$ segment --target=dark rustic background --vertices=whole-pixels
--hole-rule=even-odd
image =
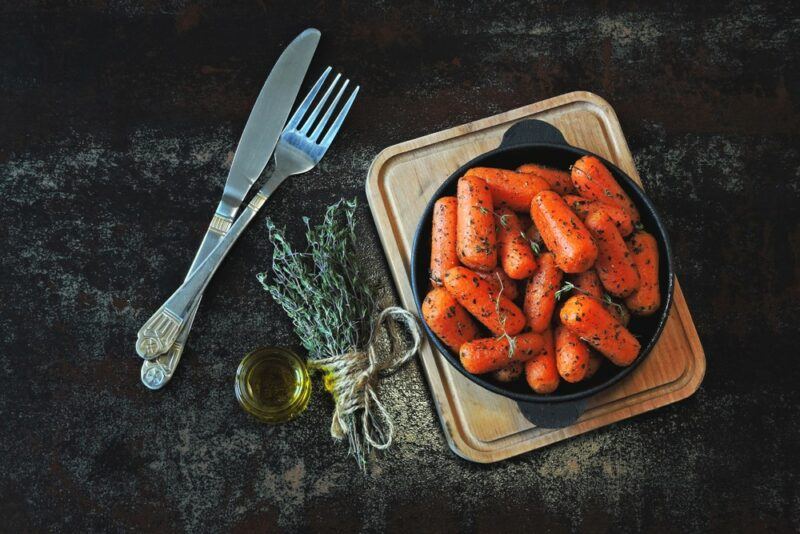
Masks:
[[[342,2],[6,1],[0,8],[0,174],[2,255],[0,329],[0,531],[251,531],[492,531],[500,527],[538,531],[736,530],[777,532],[800,529],[797,333],[800,320],[800,107],[800,11],[796,2],[596,2]],[[392,284],[363,195],[369,161],[385,146],[576,89],[590,90],[611,101],[620,118],[642,178],[671,231],[679,275],[706,351],[709,371],[697,395],[680,403],[491,467],[471,464],[452,455],[443,439],[419,365],[411,364],[382,387],[398,429],[395,444],[365,477],[327,433],[332,402],[318,385],[305,416],[285,426],[261,426],[243,413],[233,397],[233,373],[244,352],[263,344],[298,344],[283,313],[260,289],[254,275],[268,264],[271,252],[261,221],[248,230],[207,292],[181,368],[168,388],[154,394],[140,385],[133,344],[138,327],[180,282],[217,201],[233,151],[255,97],[279,52],[302,28],[318,27],[324,35],[308,79],[332,63],[361,83],[363,90],[339,138],[319,169],[284,184],[267,209],[299,241],[299,216],[319,216],[323,207],[343,196],[360,198],[359,224],[367,260],[388,292]]]

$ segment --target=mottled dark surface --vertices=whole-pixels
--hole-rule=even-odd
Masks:
[[[797,334],[800,321],[800,105],[800,10],[794,2],[692,2],[680,8],[664,1],[579,5],[563,2],[419,2],[350,4],[346,2],[73,2],[5,2],[0,9],[0,193],[3,197],[0,338],[0,531],[309,531],[493,531],[499,527],[536,531],[705,530],[792,531],[800,528]],[[261,222],[247,232],[210,286],[181,368],[167,389],[153,394],[138,383],[140,361],[131,349],[138,327],[180,281],[216,203],[236,141],[264,78],[283,45],[307,25],[320,28],[324,35],[311,72],[333,63],[363,84],[363,92],[333,150],[317,170],[283,185],[268,207],[279,225],[295,225],[341,196],[364,198],[363,184],[370,161],[384,146],[573,90],[595,91],[615,106],[643,179],[671,231],[679,275],[706,351],[709,371],[699,392],[685,401],[497,465],[477,466],[454,457],[443,439],[419,365],[410,364],[381,389],[397,423],[396,443],[365,477],[327,433],[332,403],[317,384],[308,413],[288,426],[257,425],[240,410],[233,396],[233,373],[242,353],[261,344],[298,344],[282,311],[261,291],[254,274],[267,265],[271,253]],[[363,201],[358,222],[368,260],[386,289],[392,287],[374,227]]]

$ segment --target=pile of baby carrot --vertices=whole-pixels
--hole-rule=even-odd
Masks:
[[[523,375],[534,392],[553,393],[562,379],[573,384],[591,378],[605,359],[618,366],[629,366],[639,355],[640,343],[627,327],[631,314],[643,316],[655,313],[661,304],[658,276],[658,246],[654,237],[642,228],[638,209],[599,159],[585,155],[572,166],[570,172],[526,163],[515,171],[483,167],[471,168],[458,182],[457,197],[442,197],[434,205],[430,273],[433,287],[424,300],[422,310],[427,325],[449,348],[458,353],[463,367],[472,374],[492,373],[494,378],[507,383]]]

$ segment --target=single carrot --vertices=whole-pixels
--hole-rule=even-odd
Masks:
[[[542,165],[534,164],[526,164],[515,169],[520,173],[529,173],[534,174],[542,178],[550,185],[550,189],[562,195],[571,193],[575,191],[571,178],[570,173],[562,170]]]
[[[449,347],[454,351],[458,352],[462,344],[478,337],[478,327],[472,318],[462,306],[443,288],[435,288],[428,293],[423,302],[422,309],[423,318],[432,331]]]
[[[476,177],[484,180],[491,190],[493,201],[496,206],[505,205],[515,211],[528,211],[533,196],[539,192],[550,188],[549,182],[539,176],[502,169],[483,167],[475,167],[467,171],[466,176]]]
[[[526,279],[532,275],[537,266],[534,252],[527,238],[524,233],[519,219],[514,212],[507,208],[499,208],[496,213],[498,217],[496,232],[498,241],[498,256],[503,269],[511,278],[518,280]]]
[[[639,288],[626,298],[625,301],[632,314],[644,316],[653,314],[661,306],[661,297],[659,285],[659,258],[658,245],[655,238],[650,234],[644,231],[638,231],[628,241],[628,246],[638,270],[641,280]]]
[[[521,310],[509,299],[498,294],[498,291],[474,272],[464,267],[453,267],[445,273],[444,281],[445,287],[452,296],[495,335],[516,335],[525,327],[525,317]]]
[[[523,363],[519,361],[514,361],[506,366],[493,372],[492,377],[497,381],[506,383],[511,382],[518,378],[523,373]]]
[[[569,276],[569,281],[582,293],[597,299],[603,299],[603,289],[599,278],[594,268],[580,273],[574,274]]]
[[[541,351],[531,359],[525,362],[525,370],[526,380],[528,384],[536,393],[545,394],[551,393],[557,389],[560,381],[556,363],[552,330],[547,329],[541,336],[543,339],[543,347]]]
[[[621,366],[630,365],[638,356],[640,349],[640,345],[637,339],[608,312],[600,301],[584,295],[576,295],[567,300],[560,313],[560,319],[563,325],[600,352],[616,365]]]
[[[444,273],[449,269],[459,265],[457,250],[457,198],[450,196],[439,198],[434,205],[431,240],[431,251],[430,274],[431,281],[438,286],[442,286]]]
[[[494,290],[511,300],[516,300],[519,294],[519,289],[516,281],[510,278],[500,266],[490,271],[474,271],[477,275],[491,285]]]
[[[541,235],[547,248],[555,254],[557,266],[566,273],[576,273],[584,271],[591,267],[597,256],[598,251],[592,238],[584,224],[557,193],[550,191],[542,191],[535,196],[531,204],[530,210],[531,216]]]
[[[514,347],[510,350],[508,337],[478,339],[463,344],[460,351],[460,360],[464,368],[472,374],[482,374],[504,368],[515,361],[524,362],[532,358],[543,349],[544,341],[541,335],[529,332],[514,337]]]
[[[623,236],[629,235],[633,230],[633,224],[627,211],[617,206],[609,204],[604,204],[598,201],[590,200],[584,198],[576,195],[564,195],[564,199],[568,206],[583,220],[592,212],[602,208],[612,219]]]
[[[538,245],[540,249],[543,245],[543,240],[541,234],[537,228],[535,224],[531,224],[525,232],[525,234],[529,241]]]
[[[596,374],[597,371],[600,367],[603,361],[603,356],[594,350],[590,350],[590,354],[589,361],[587,367],[587,371],[584,377],[584,380],[587,380]]]
[[[628,308],[623,304],[603,299],[604,305],[611,315],[622,325],[627,327],[631,318],[631,314]]]
[[[636,206],[614,178],[608,168],[597,158],[593,156],[583,156],[572,166],[571,178],[576,190],[580,196],[607,204],[615,205],[627,211],[633,223],[639,222],[640,216]]]
[[[555,330],[554,339],[556,358],[556,363],[559,374],[566,382],[574,383],[583,380],[587,372],[590,353],[589,347],[574,333],[563,325],[559,325]]]
[[[556,266],[555,257],[550,251],[540,254],[538,268],[528,283],[525,294],[524,309],[528,324],[533,332],[542,332],[548,330],[556,302],[555,293],[560,287],[563,275],[560,269]]]
[[[469,268],[489,271],[497,266],[496,241],[492,197],[489,188],[483,180],[475,177],[466,176],[459,179],[457,189],[457,253],[459,261]]]
[[[597,244],[599,251],[595,265],[596,270],[603,286],[612,296],[621,297],[628,296],[639,287],[640,283],[639,275],[631,254],[626,244],[611,218],[601,209],[590,214],[586,219],[586,226]]]

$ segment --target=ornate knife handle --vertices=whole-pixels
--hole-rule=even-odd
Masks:
[[[195,301],[200,297],[221,263],[244,230],[268,197],[259,191],[232,225],[227,235],[221,239],[205,260],[140,329],[136,346],[138,354],[148,361],[169,350],[177,338],[182,325],[190,319]]]

